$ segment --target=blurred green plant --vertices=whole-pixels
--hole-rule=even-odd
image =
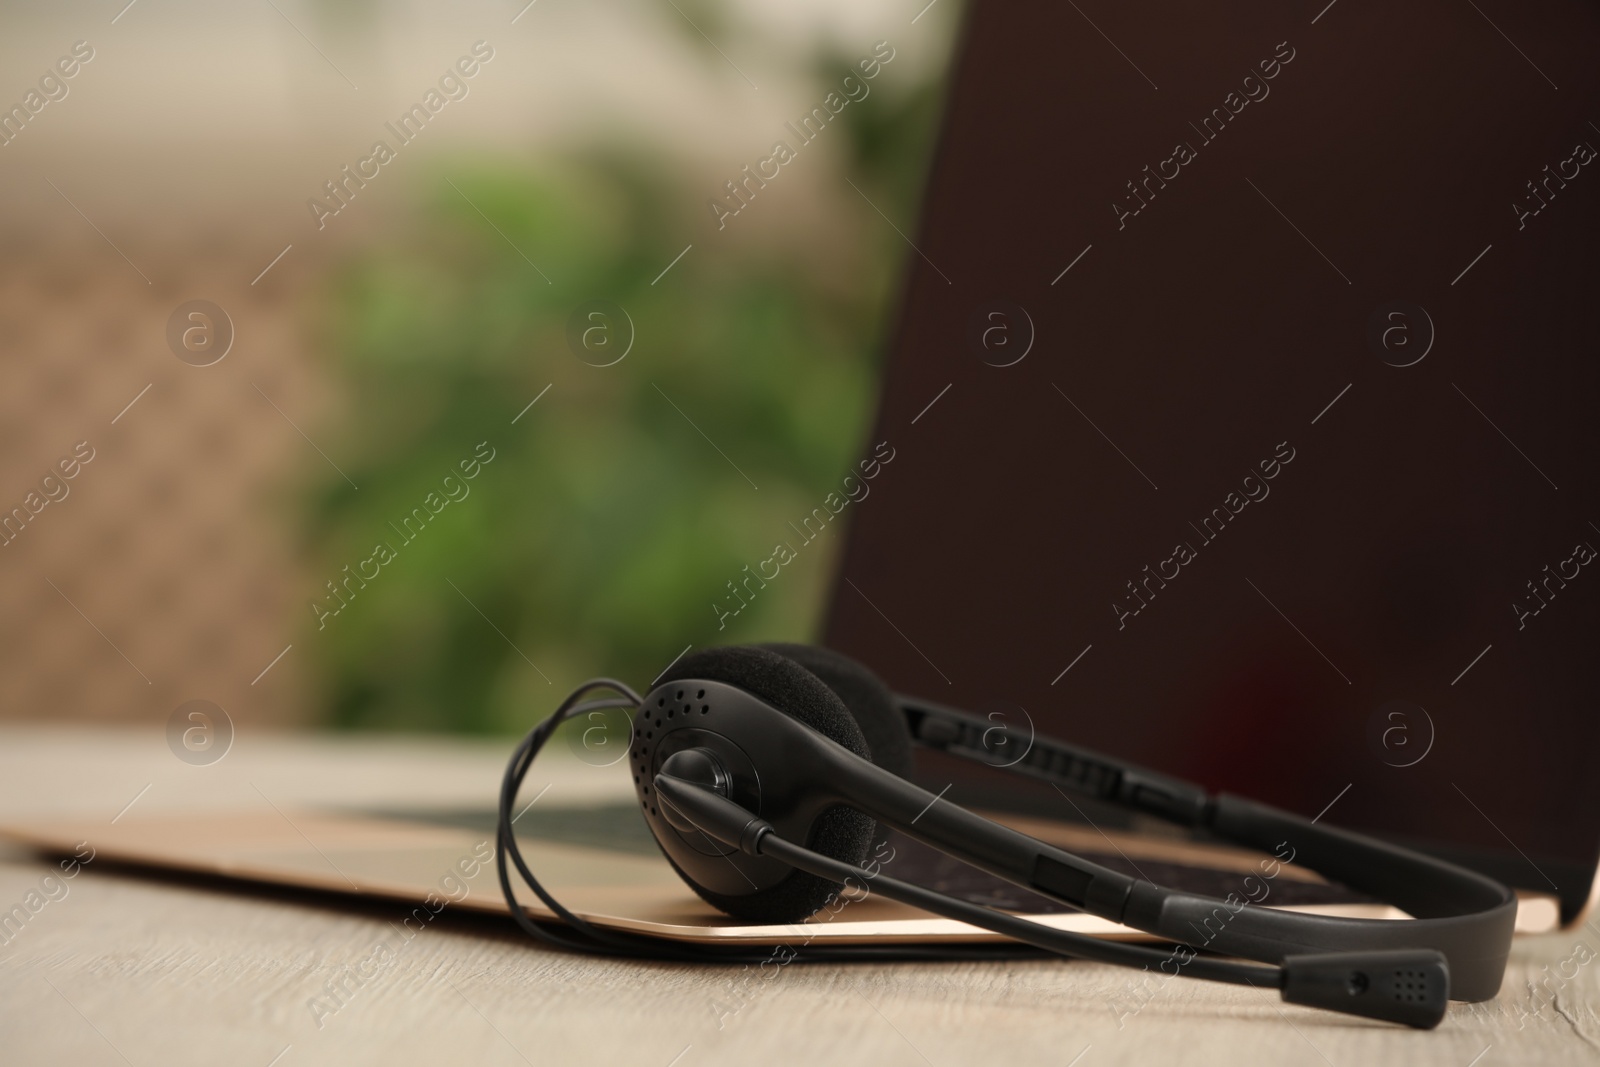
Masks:
[[[346,267],[331,297],[325,347],[345,401],[333,428],[359,492],[335,477],[310,495],[306,552],[315,581],[340,581],[383,540],[398,553],[336,616],[307,622],[325,721],[338,726],[491,732],[525,729],[581,678],[604,673],[644,686],[687,645],[811,637],[829,578],[830,552],[817,550],[766,588],[724,631],[710,605],[832,489],[863,453],[876,390],[877,352],[907,249],[842,178],[912,220],[936,118],[936,84],[878,92],[840,114],[841,139],[803,162],[836,171],[817,184],[833,198],[825,214],[850,221],[824,252],[795,243],[702,242],[657,285],[650,284],[694,232],[705,233],[705,195],[655,159],[612,150],[578,152],[536,170],[496,161],[453,162],[412,229]],[[572,309],[597,297],[626,308],[638,336],[626,360],[602,369],[579,361],[565,339]],[[461,502],[450,504],[409,544],[391,530],[485,440],[496,451]],[[833,56],[817,63],[817,86],[837,85],[849,62]]]

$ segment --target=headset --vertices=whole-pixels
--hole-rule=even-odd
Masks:
[[[801,644],[715,647],[681,657],[641,696],[622,682],[600,677],[582,685],[517,745],[499,796],[497,865],[502,892],[521,929],[542,940],[572,949],[628,957],[693,962],[760,963],[771,958],[744,949],[682,943],[599,927],[567,910],[540,884],[524,860],[512,830],[514,803],[533,760],[560,722],[604,708],[636,708],[627,758],[643,817],[671,866],[698,895],[725,913],[757,924],[801,923],[851,887],[1003,935],[1007,943],[974,946],[810,945],[791,951],[784,961],[1010,959],[1047,953],[1279,991],[1283,1001],[1427,1029],[1442,1021],[1449,1000],[1481,1001],[1499,993],[1518,906],[1512,891],[1486,876],[1422,854],[1168,776],[919,699],[895,695],[865,667],[833,651]],[[1340,918],[1292,912],[1174,890],[1106,868],[979,816],[910,782],[914,744],[990,764],[998,739],[1017,746],[1014,771],[1301,865],[1414,915],[1408,920]],[[1026,889],[1170,943],[1170,947],[1113,942],[1057,929],[890,877],[867,859],[880,823]],[[510,884],[507,857],[559,924],[544,927],[529,917]]]

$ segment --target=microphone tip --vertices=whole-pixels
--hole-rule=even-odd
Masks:
[[[1348,1014],[1394,1022],[1421,1029],[1431,1029],[1443,1020],[1449,1001],[1449,969],[1444,955],[1432,949],[1394,950],[1295,955],[1282,959],[1282,999],[1287,1002],[1333,1010]]]

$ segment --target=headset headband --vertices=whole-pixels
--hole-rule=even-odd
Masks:
[[[1008,769],[1185,827],[1201,829],[1225,841],[1267,853],[1279,853],[1286,844],[1294,860],[1332,880],[1396,906],[1415,918],[1409,921],[1338,918],[1263,908],[1234,910],[1207,947],[1252,959],[1276,959],[1286,945],[1329,952],[1429,946],[1449,960],[1452,997],[1468,1001],[1494,998],[1503,978],[1518,906],[1513,891],[1486,876],[1434,858],[1236,796],[1209,793],[1200,786],[1059,741],[1025,735],[972,715],[915,698],[895,697],[917,744],[992,766],[992,736],[999,729],[1026,751]],[[1089,899],[1074,900],[1030,879],[1030,887],[1104,917],[1183,943],[1229,902],[1165,889],[1137,880],[1114,915],[1096,909]],[[1079,875],[1056,871],[1047,859],[1042,878],[1066,890]],[[1025,860],[1000,876],[1015,881]],[[1094,866],[1075,859],[1080,869]]]

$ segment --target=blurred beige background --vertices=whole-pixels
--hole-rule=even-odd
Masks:
[[[881,37],[898,43],[891,79],[926,80],[944,63],[954,5],[748,0],[728,4],[426,3],[274,0],[237,4],[114,0],[0,7],[0,105],[19,101],[75,42],[88,41],[95,55],[0,153],[0,354],[0,507],[19,506],[58,460],[86,441],[96,457],[0,553],[0,718],[159,722],[185,699],[213,699],[242,724],[307,723],[315,703],[302,644],[315,580],[299,543],[299,489],[307,469],[327,476],[317,451],[356,398],[342,394],[319,331],[332,268],[409,223],[421,179],[441,162],[487,150],[537,162],[592,143],[626,144],[684,175],[688,187],[715,190],[818,98],[811,58],[819,46],[863,55]],[[305,204],[478,39],[496,54],[448,108],[321,231]],[[823,255],[861,222],[829,211],[836,175],[818,165],[784,173],[781,207],[742,219],[728,243],[792,241],[797,255]],[[188,366],[169,351],[164,332],[174,307],[193,298],[216,302],[230,315],[236,337],[226,358],[209,367]]]

